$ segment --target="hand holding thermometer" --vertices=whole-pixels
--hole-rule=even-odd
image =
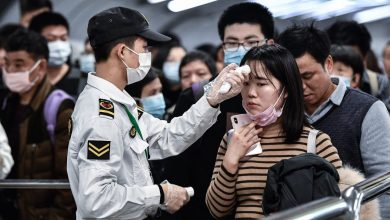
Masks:
[[[250,72],[251,71],[249,66],[247,65],[243,65],[243,66],[236,68],[235,71],[236,74],[249,74]],[[224,82],[220,88],[218,92],[223,94],[228,92],[231,88],[231,84],[227,82]]]

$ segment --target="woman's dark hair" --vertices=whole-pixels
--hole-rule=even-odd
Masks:
[[[353,75],[358,74],[362,76],[364,71],[364,64],[362,59],[359,53],[354,49],[350,46],[344,45],[332,45],[331,48],[330,53],[332,57],[334,62],[341,62],[349,66],[353,69]]]
[[[286,142],[291,143],[299,139],[303,130],[303,126],[308,124],[307,120],[304,113],[304,102],[302,82],[300,76],[299,70],[295,60],[291,53],[286,49],[278,44],[270,45],[267,44],[259,47],[254,47],[246,53],[241,62],[240,66],[246,63],[250,65],[253,61],[255,65],[259,65],[264,71],[268,79],[271,75],[277,79],[281,84],[280,93],[283,88],[288,95],[286,99],[282,115],[282,127],[283,131],[286,135]],[[255,71],[254,74],[258,74]]]
[[[207,66],[209,70],[213,77],[216,73],[216,64],[212,57],[209,55],[201,51],[194,51],[185,55],[182,60],[179,67],[179,75],[181,79],[181,71],[183,67],[189,63],[193,62],[198,60],[202,62]]]
[[[160,74],[161,76],[161,72],[157,69],[155,68],[151,68],[145,77],[145,78],[138,82],[126,86],[125,89],[131,96],[137,98],[141,98],[142,90],[144,87],[152,81],[159,77]]]

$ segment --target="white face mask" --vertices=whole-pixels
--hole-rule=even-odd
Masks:
[[[15,93],[22,94],[28,91],[34,86],[36,82],[39,78],[39,76],[32,82],[31,83],[29,78],[32,71],[33,72],[37,67],[40,64],[41,60],[38,60],[31,69],[27,71],[20,72],[8,73],[3,67],[3,72],[2,77],[3,75],[3,80],[8,89]]]
[[[127,49],[134,53],[138,55],[139,59],[139,67],[135,68],[137,69],[131,68],[121,59],[121,60],[124,64],[126,66],[127,76],[127,84],[129,85],[142,80],[146,75],[150,69],[151,67],[151,54],[150,52],[142,53],[138,53],[127,47],[125,48]]]
[[[49,56],[48,65],[51,67],[58,67],[64,64],[68,59],[71,53],[71,47],[69,41],[65,41],[57,40],[58,41],[53,41],[48,43],[49,52]]]

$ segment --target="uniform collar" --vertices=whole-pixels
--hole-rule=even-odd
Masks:
[[[109,97],[110,98],[115,101],[126,105],[130,105],[133,109],[134,108],[136,107],[136,103],[134,99],[125,91],[122,91],[115,86],[115,85],[108,81],[100,77],[96,76],[96,73],[91,73],[89,74],[88,75],[87,84],[99,90]]]

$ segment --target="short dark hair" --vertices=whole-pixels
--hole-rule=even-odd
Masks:
[[[5,25],[0,28],[0,48],[4,48],[7,40],[10,35],[16,31],[20,29],[24,29],[24,27],[19,24],[14,23],[10,23]]]
[[[41,59],[43,58],[47,60],[48,60],[49,54],[49,50],[48,48],[46,39],[41,35],[35,32],[25,29],[21,29],[11,34],[7,41],[5,47],[6,52],[25,51],[35,60]]]
[[[62,14],[55,12],[44,12],[32,18],[31,23],[30,21],[29,29],[37,32],[41,34],[42,30],[48,26],[55,25],[60,25],[65,27],[68,31],[69,33],[69,25],[67,20]]]
[[[152,81],[159,77],[162,73],[157,69],[152,67],[147,74],[142,80],[132,84],[125,87],[125,89],[132,97],[141,98],[142,93],[142,89],[148,84]]]
[[[272,13],[270,12],[268,8],[260,4],[252,2],[244,2],[246,3],[241,3],[233,5],[229,7],[224,11],[219,20],[218,25],[218,32],[221,40],[225,39],[224,38],[224,33],[226,26],[231,25],[235,23],[240,23],[259,24],[261,28],[262,33],[264,34],[265,38],[270,39],[274,37],[274,21]]]
[[[332,57],[334,62],[341,62],[349,66],[353,69],[353,75],[358,74],[362,76],[364,71],[364,64],[362,58],[355,49],[354,50],[351,46],[343,45],[332,45],[331,47],[330,54]]]
[[[367,56],[366,55],[370,49],[371,40],[372,40],[371,36],[367,28],[362,24],[360,24],[355,21],[337,21],[331,25],[327,30],[327,32],[332,43],[332,44],[336,44],[354,46],[354,45],[358,47],[363,56]]]
[[[52,2],[49,0],[26,0],[24,1],[19,1],[21,2],[20,6],[21,14],[23,15],[29,12],[39,9],[47,7],[51,12],[52,8]]]
[[[111,52],[111,51],[117,44],[122,43],[126,45],[131,48],[133,48],[135,40],[136,40],[137,36],[130,36],[128,37],[122,38],[106,43],[100,45],[96,45],[93,49],[96,62],[96,63],[107,60]]]
[[[283,130],[286,135],[286,142],[291,143],[299,139],[303,130],[303,126],[308,124],[304,111],[304,106],[303,87],[298,67],[294,58],[288,50],[278,44],[270,45],[265,44],[259,47],[254,47],[248,51],[241,61],[241,65],[252,61],[257,62],[255,65],[261,65],[268,78],[271,75],[279,81],[284,88],[284,89],[288,94],[284,107],[282,115],[282,126]]]
[[[179,67],[179,75],[181,79],[181,71],[184,66],[194,61],[200,61],[204,63],[207,67],[212,75],[212,76],[216,75],[216,64],[212,57],[209,55],[201,51],[192,51],[194,52],[190,52],[185,55],[182,60]]]
[[[302,25],[302,26],[294,24],[294,25],[288,28],[279,35],[278,43],[289,50],[295,58],[302,57],[305,53],[309,53],[317,62],[323,65],[330,53],[330,40],[325,32],[314,27],[314,23],[308,25]]]

